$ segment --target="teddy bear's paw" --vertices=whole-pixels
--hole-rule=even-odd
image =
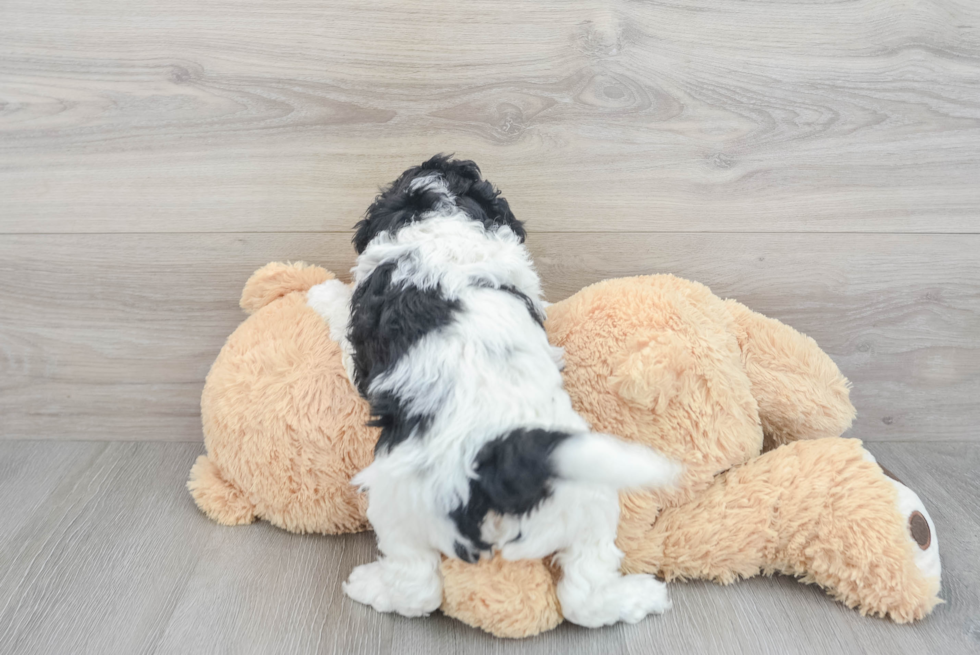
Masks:
[[[889,471],[879,464],[883,473],[894,487],[897,493],[896,507],[905,522],[907,538],[913,546],[915,564],[927,579],[934,578],[941,578],[941,563],[936,529],[932,519],[918,495],[902,483]],[[865,450],[864,455],[866,460],[877,463],[873,455]]]
[[[405,566],[398,566],[387,560],[380,560],[372,563],[356,567],[342,587],[344,592],[352,599],[362,604],[369,605],[379,612],[394,612],[409,617],[426,616],[438,608],[442,600],[442,585],[438,573],[432,574],[428,566],[411,570]]]
[[[635,574],[612,579],[599,588],[585,589],[575,589],[559,584],[558,593],[564,617],[571,622],[587,627],[599,627],[620,622],[637,623],[649,614],[661,614],[672,606],[665,584],[650,575]]]

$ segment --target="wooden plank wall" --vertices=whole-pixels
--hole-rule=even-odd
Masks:
[[[846,3],[694,0],[419,3],[297,0],[57,1],[7,0],[0,11],[0,439],[199,440],[198,399],[204,376],[223,340],[243,318],[236,301],[248,273],[270,260],[305,259],[342,272],[351,266],[350,229],[381,184],[436,151],[474,158],[503,190],[532,235],[529,241],[553,301],[606,277],[665,271],[697,280],[816,337],[852,380],[859,419],[851,434],[870,440],[980,441],[980,132],[980,4],[970,0],[857,0]]]

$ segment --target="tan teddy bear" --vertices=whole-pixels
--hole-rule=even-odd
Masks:
[[[665,275],[603,281],[549,307],[546,327],[552,343],[565,348],[564,382],[576,408],[597,430],[647,444],[687,463],[686,478],[676,491],[622,493],[619,538],[625,572],[657,573],[668,580],[700,578],[726,583],[759,574],[784,573],[818,585],[849,606],[904,622],[923,617],[939,602],[940,564],[935,527],[917,495],[884,472],[857,440],[838,438],[854,418],[846,380],[813,340],[734,301],[722,301],[702,285]],[[315,312],[318,285],[335,276],[320,267],[271,263],[255,273],[245,286],[240,305],[252,315],[230,336],[209,373],[201,401],[207,455],[195,462],[188,486],[198,506],[214,520],[233,526],[261,518],[290,531],[334,534],[365,529],[364,502],[348,480],[371,461],[377,431],[365,426],[369,409],[350,384],[325,318]],[[546,560],[506,562],[498,557],[475,565],[445,559],[443,612],[499,636],[522,637],[553,628],[561,621],[554,570]]]

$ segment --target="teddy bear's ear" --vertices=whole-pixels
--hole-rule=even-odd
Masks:
[[[300,262],[288,263],[272,262],[256,271],[245,284],[240,301],[241,308],[250,314],[279,298],[294,291],[305,292],[312,287],[335,277],[332,273],[321,267]]]

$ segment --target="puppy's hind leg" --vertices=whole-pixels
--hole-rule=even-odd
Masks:
[[[623,554],[615,545],[619,511],[616,491],[593,488],[587,497],[581,499],[580,514],[585,520],[578,523],[576,533],[568,535],[572,540],[556,554],[557,560],[562,569],[562,577],[556,589],[565,619],[586,627],[597,627],[622,621],[635,624],[651,613],[662,613],[671,607],[666,585],[649,575],[621,575],[620,564]]]
[[[375,562],[356,567],[342,587],[344,592],[355,601],[369,605],[379,612],[395,612],[407,617],[425,616],[438,609],[442,600],[442,581],[440,575],[440,555],[435,551],[417,551],[419,552],[384,556]]]
[[[557,592],[564,617],[574,623],[587,627],[598,627],[619,622],[635,623],[652,613],[662,613],[672,607],[665,584],[649,575],[622,575],[619,571],[619,562],[622,556],[614,544],[585,544],[579,543],[566,549],[557,555],[563,570],[563,576],[558,585]]]
[[[431,528],[423,518],[412,516],[410,494],[399,493],[399,485],[380,480],[370,486],[367,516],[377,535],[379,549],[382,555],[376,562],[356,567],[342,587],[344,592],[355,601],[369,605],[381,612],[394,612],[409,617],[425,616],[438,609],[442,601],[441,554],[430,546],[428,533]]]

